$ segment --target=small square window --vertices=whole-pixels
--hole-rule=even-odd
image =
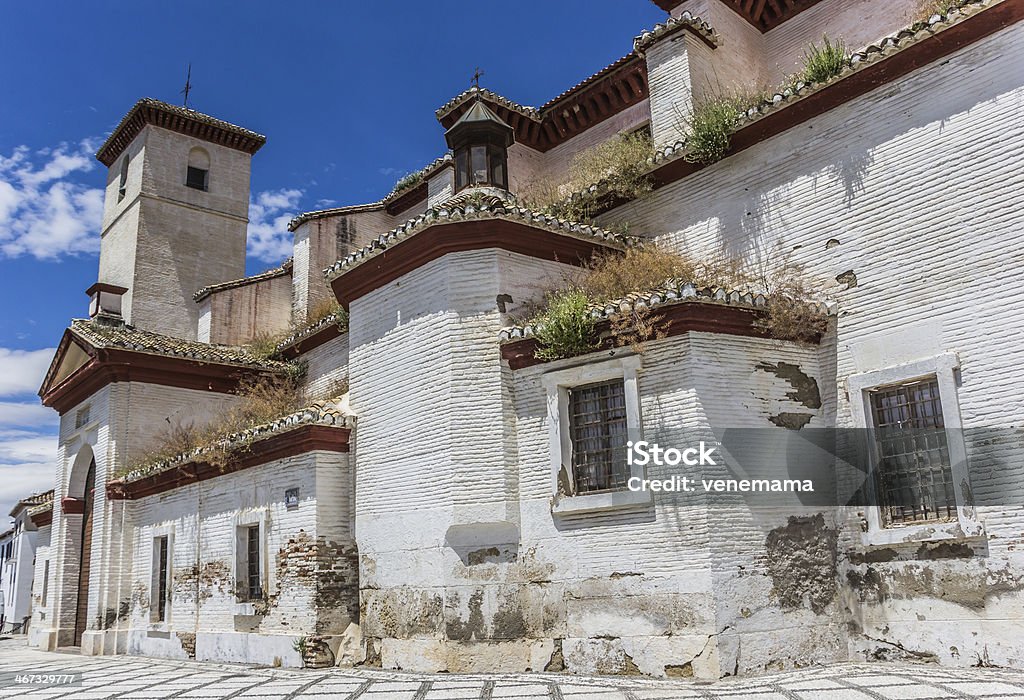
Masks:
[[[208,170],[203,169],[191,166],[187,166],[186,186],[195,189],[206,191],[208,188]]]
[[[90,406],[85,406],[77,411],[75,415],[75,428],[79,429],[89,423],[90,419]]]

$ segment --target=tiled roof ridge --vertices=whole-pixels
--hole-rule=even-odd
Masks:
[[[293,265],[293,258],[289,257],[281,265],[267,270],[258,274],[229,281],[212,284],[204,287],[194,293],[193,298],[196,302],[201,301],[214,292],[244,286],[251,283],[279,277],[289,273],[292,269]]]
[[[335,324],[340,324],[340,320],[337,314],[332,314],[313,323],[303,327],[288,335],[275,346],[276,350],[279,352],[313,335],[323,329]]]
[[[220,449],[230,452],[244,446],[308,425],[319,425],[351,428],[355,421],[354,415],[343,411],[339,406],[340,397],[317,401],[299,410],[269,422],[226,435],[209,444],[170,458],[141,465],[118,478],[121,482],[127,484],[182,465],[201,460],[203,456]]]
[[[478,96],[485,100],[489,100],[536,121],[541,121],[545,113],[576,92],[609,74],[639,56],[636,51],[632,51],[552,98],[539,107],[524,106],[497,93],[485,88],[472,87],[458,94],[436,110],[435,114],[438,119],[442,119],[462,104]]]
[[[397,181],[391,192],[380,201],[385,204],[395,199],[400,195],[424,181],[437,170],[453,161],[453,154],[449,151],[434,160],[419,170],[413,171],[405,175]],[[419,176],[417,180],[399,188],[398,185],[403,180]]]
[[[183,106],[173,105],[151,97],[143,97],[136,102],[120,121],[97,151],[95,157],[102,162],[116,158],[117,153],[108,158],[106,152],[113,147],[116,140],[121,131],[129,125],[143,108],[150,108],[185,118],[230,133],[243,137],[253,143],[261,145],[267,141],[265,136],[243,127]]]
[[[488,89],[474,86],[458,94],[436,110],[435,114],[438,120],[442,119],[449,114],[456,108],[467,101],[476,97],[491,101],[504,107],[536,121],[540,121],[541,117],[537,108],[522,105]]]
[[[341,259],[323,271],[325,278],[330,280],[370,258],[375,256],[390,246],[421,230],[437,224],[485,218],[502,219],[525,223],[531,226],[574,237],[595,240],[623,248],[636,247],[642,245],[638,238],[612,232],[597,226],[566,220],[519,206],[514,199],[494,195],[474,196],[461,194],[427,210],[422,214],[375,238],[371,243]]]
[[[836,75],[823,81],[815,82],[799,81],[776,92],[758,104],[748,107],[732,131],[734,131],[774,113],[807,96],[839,81],[860,70],[909,46],[945,30],[984,10],[986,6],[999,3],[1004,0],[959,0],[958,5],[942,15],[934,14],[926,20],[916,22],[878,41],[850,54],[846,66]],[[658,166],[689,154],[685,138],[658,150],[648,161],[649,166]]]
[[[662,23],[656,24],[651,30],[646,30],[634,39],[634,49],[637,54],[642,55],[644,50],[657,41],[681,30],[687,29],[695,32],[710,45],[715,46],[719,44],[719,36],[710,25],[699,17],[688,11],[684,11],[677,17],[670,17]]]
[[[313,210],[299,214],[288,222],[288,231],[294,231],[298,226],[307,221],[330,216],[371,211],[377,211],[383,209],[391,202],[420,182],[399,189],[396,187],[384,197],[377,201],[369,203],[350,205],[319,210]],[[411,175],[420,175],[422,179],[426,179],[438,170],[453,161],[451,152],[447,152],[419,170],[404,176],[399,181]]]
[[[597,320],[604,320],[619,314],[656,308],[687,302],[718,304],[759,309],[766,307],[769,295],[765,290],[750,287],[734,288],[714,285],[699,286],[681,279],[670,279],[662,286],[650,291],[636,292],[614,300],[590,305],[590,316]],[[536,327],[530,323],[519,326],[509,326],[500,331],[499,340],[503,342],[533,337]],[[820,313],[833,315],[838,307],[834,302],[810,301],[806,303]]]
[[[28,508],[28,513],[30,517],[34,514],[42,512],[52,508],[54,493],[54,488],[47,491],[37,493],[19,500],[11,510],[12,515],[20,506],[24,506]]]
[[[115,348],[156,355],[175,357],[207,363],[232,365],[276,371],[287,369],[289,363],[257,357],[241,346],[231,346],[185,340],[135,328],[129,325],[117,326],[98,325],[89,319],[73,319],[70,328],[71,333],[92,346],[102,348]]]

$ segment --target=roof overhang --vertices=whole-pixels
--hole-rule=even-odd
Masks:
[[[257,133],[191,109],[169,104],[150,98],[143,98],[137,102],[121,121],[97,152],[96,158],[109,168],[146,125],[156,126],[250,154],[257,152],[266,143],[266,137]]]
[[[66,329],[39,393],[43,404],[63,414],[109,384],[128,381],[224,393],[232,393],[237,390],[242,380],[253,376],[273,374],[271,370],[135,351],[122,348],[97,348],[77,337],[70,329]],[[73,362],[70,368],[66,368],[65,362]]]
[[[342,272],[329,281],[339,302],[347,309],[352,301],[388,284],[408,273],[432,261],[451,253],[492,248],[504,250],[540,259],[580,265],[600,252],[617,251],[622,248],[593,240],[559,234],[515,221],[496,218],[482,218],[432,225],[394,243],[381,252]]]
[[[470,90],[457,97],[438,111],[438,118],[444,129],[450,129],[480,98],[504,122],[513,128],[515,141],[538,151],[545,152],[616,114],[645,100],[649,95],[645,60],[634,51],[534,111],[527,113],[524,109],[485,90]]]
[[[819,0],[717,0],[727,6],[761,32],[766,32],[821,1]],[[651,0],[662,10],[669,12],[681,4],[684,0]]]

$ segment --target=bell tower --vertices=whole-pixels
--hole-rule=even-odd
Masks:
[[[244,277],[251,157],[265,142],[264,136],[187,108],[145,98],[135,104],[99,150],[96,158],[108,168],[102,227],[98,284],[107,289],[121,289],[117,311],[124,321],[142,329],[190,340],[197,338],[198,308],[191,296],[203,286]]]

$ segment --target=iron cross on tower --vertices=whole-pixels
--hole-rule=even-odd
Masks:
[[[472,77],[472,82],[475,88],[479,88],[479,80],[485,73],[478,67],[477,67]]]
[[[187,108],[188,106],[188,100],[191,89],[190,75],[191,71],[191,64],[188,64],[187,74],[186,81],[184,88],[180,92],[184,95],[184,99],[183,106]]]

